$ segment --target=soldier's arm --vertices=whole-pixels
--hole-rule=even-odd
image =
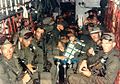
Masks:
[[[10,84],[9,78],[7,74],[6,72],[5,74],[5,70],[1,64],[0,65],[0,84]]]
[[[38,47],[37,46],[35,54],[37,55],[36,60],[38,63],[43,63],[43,50]]]
[[[100,52],[98,53],[93,56],[88,56],[87,60],[88,64],[88,66],[93,64],[100,60],[103,55],[103,52],[102,51],[98,51]]]

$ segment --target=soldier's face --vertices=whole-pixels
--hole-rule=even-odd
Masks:
[[[90,35],[94,42],[97,42],[100,38],[99,33],[94,33]]]
[[[115,42],[103,39],[102,42],[103,51],[106,53],[107,53],[112,50],[115,46],[116,43]]]
[[[35,36],[38,41],[42,36],[42,35],[44,32],[44,30],[42,29],[37,29],[35,33]]]
[[[57,27],[57,29],[64,30],[64,26],[62,24],[58,24]]]
[[[25,47],[27,47],[31,44],[32,40],[32,37],[28,39],[23,39],[22,42]]]
[[[71,36],[69,39],[71,40],[69,41],[73,41],[71,42],[75,41],[76,37],[75,39],[75,36]]]
[[[2,51],[3,56],[9,60],[10,58],[11,60],[14,50],[14,46],[13,48],[12,44],[5,44],[7,45],[3,45],[1,49]]]

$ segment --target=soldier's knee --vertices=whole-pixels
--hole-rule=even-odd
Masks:
[[[68,80],[69,84],[75,84],[76,79],[77,79],[75,74],[71,74],[68,78]]]

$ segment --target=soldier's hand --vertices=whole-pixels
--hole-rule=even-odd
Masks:
[[[62,56],[55,56],[53,57],[61,60],[67,59],[66,58],[68,57]]]
[[[85,68],[86,69],[81,70],[81,73],[88,77],[92,76],[91,75],[91,71],[90,73],[89,69]]]
[[[26,73],[23,78],[23,80],[22,78],[23,84],[27,84],[27,82],[29,82],[31,78],[28,73]]]
[[[64,47],[60,47],[60,49],[59,47],[60,51],[64,52]]]
[[[78,73],[79,72],[80,74],[83,68],[87,68],[87,60],[83,60],[80,65]]]
[[[29,70],[33,73],[37,71],[32,68],[36,67],[31,64],[27,64],[26,66],[27,66]]]

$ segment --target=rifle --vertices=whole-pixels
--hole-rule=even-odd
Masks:
[[[108,58],[109,57],[102,57],[102,58],[97,60],[97,62],[89,66],[89,68],[95,75],[104,77],[106,73],[105,74],[106,66],[106,62]]]
[[[27,71],[27,72],[30,76],[31,78],[33,74],[26,65],[25,66],[24,60],[23,60],[19,58],[18,59],[19,64],[23,67],[23,71]]]
[[[18,57],[19,64],[23,67],[23,71],[27,71],[28,75],[29,74],[33,81],[33,84],[40,84],[40,73],[38,71],[38,78],[34,78],[33,74],[26,65],[25,66],[24,60],[23,60],[19,58]],[[34,67],[33,69],[35,69]]]

